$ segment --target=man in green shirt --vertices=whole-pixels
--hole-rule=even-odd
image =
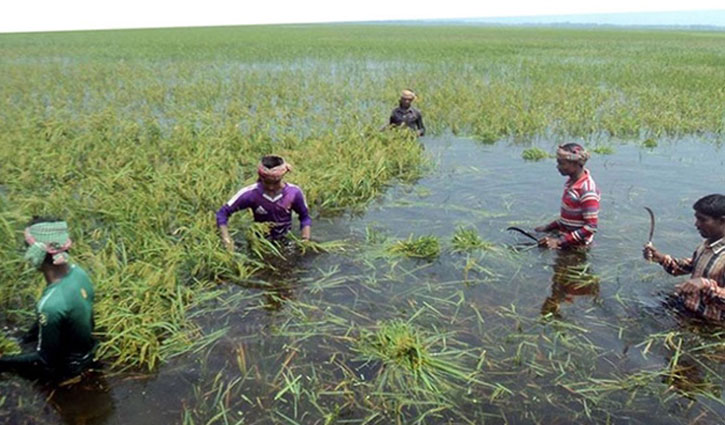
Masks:
[[[36,218],[25,230],[25,239],[28,246],[25,257],[44,277],[48,284],[36,306],[37,322],[24,338],[25,342],[37,342],[36,351],[17,355],[0,357],[0,372],[13,371],[25,376],[55,380],[65,379],[78,375],[93,363],[93,356],[97,344],[92,335],[94,325],[93,316],[93,306],[94,292],[90,279],[84,270],[77,265],[69,264],[68,250],[71,245],[67,224],[62,221]]]

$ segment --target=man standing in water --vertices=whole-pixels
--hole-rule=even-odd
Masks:
[[[240,190],[225,204],[216,212],[216,220],[224,243],[228,250],[233,251],[234,245],[229,233],[227,224],[230,216],[237,211],[244,209],[252,209],[255,222],[270,223],[272,227],[268,238],[274,240],[282,240],[292,226],[292,211],[296,212],[299,216],[302,240],[309,240],[311,220],[303,192],[299,187],[283,180],[284,175],[292,169],[283,158],[273,155],[263,157],[258,167],[259,180],[255,183]]]
[[[0,357],[0,372],[11,371],[33,378],[42,378],[54,380],[61,380],[77,376],[93,363],[93,357],[97,343],[92,335],[94,325],[93,316],[94,289],[88,276],[81,267],[68,263],[68,250],[71,245],[67,224],[59,220],[35,218],[25,230],[25,239],[28,246],[24,257],[44,276],[47,286],[36,306],[37,322],[25,337],[24,342],[37,342],[37,349],[30,353]]]
[[[556,232],[556,237],[546,236],[538,240],[539,245],[551,249],[586,247],[593,241],[594,234],[597,230],[600,198],[600,193],[589,171],[584,166],[591,155],[580,145],[575,143],[569,143],[558,147],[557,152],[557,168],[560,174],[569,177],[564,186],[560,214],[560,218],[546,225],[535,228],[536,232]]]
[[[423,122],[422,115],[420,111],[412,107],[412,103],[417,97],[413,91],[407,89],[402,91],[398,107],[393,110],[389,119],[389,126],[399,126],[403,125],[415,131],[418,136],[423,136],[425,133],[425,128]]]
[[[700,199],[694,203],[693,208],[695,212],[695,226],[704,240],[696,249],[692,257],[679,259],[661,253],[650,243],[646,244],[643,251],[645,259],[656,262],[662,266],[668,273],[676,276],[691,273],[691,278],[675,286],[675,292],[678,301],[688,310],[703,318],[719,322],[725,321],[725,195],[719,194],[711,194]]]

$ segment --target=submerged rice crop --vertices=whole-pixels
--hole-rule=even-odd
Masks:
[[[722,334],[677,327],[650,310],[655,290],[666,291],[670,280],[657,270],[640,279],[643,265],[618,258],[641,246],[638,215],[616,216],[618,209],[665,191],[609,177],[601,243],[588,261],[551,270],[553,254],[534,248],[512,251],[498,244],[499,230],[516,221],[530,225],[556,206],[531,193],[560,193],[560,180],[547,187],[540,173],[545,163],[525,163],[536,189],[507,172],[521,163],[520,147],[534,145],[543,153],[563,140],[582,139],[599,154],[613,154],[612,169],[636,156],[642,140],[665,141],[689,134],[720,142],[725,131],[725,78],[723,36],[716,32],[535,29],[437,26],[303,25],[0,35],[0,260],[0,325],[24,328],[33,320],[32,308],[45,282],[22,262],[22,229],[31,215],[58,215],[69,221],[74,242],[72,258],[89,270],[97,289],[96,317],[99,355],[127,393],[113,396],[124,415],[147,415],[149,404],[161,406],[158,423],[370,423],[647,423],[655,415],[673,415],[673,422],[722,423]],[[247,212],[235,215],[229,225],[238,247],[232,254],[222,248],[213,213],[243,186],[254,183],[256,161],[268,152],[283,155],[295,168],[286,178],[304,189],[313,217],[313,243],[292,242],[293,252],[269,242]],[[62,420],[39,406],[56,400],[15,379],[0,382],[0,421],[11,423],[57,423]],[[416,89],[429,134],[420,141],[406,131],[379,131],[404,87]],[[440,135],[463,152],[444,173],[427,172],[435,143],[423,146]],[[669,244],[687,242],[669,207],[657,235]],[[713,181],[689,166],[698,183],[682,182],[683,200]],[[505,141],[476,151],[451,133],[480,141]],[[394,254],[441,261],[379,261]],[[418,187],[437,179],[446,180],[445,191]],[[429,236],[392,242],[422,228]],[[124,397],[143,386],[137,406]],[[360,217],[381,208],[376,225]],[[364,244],[338,242],[363,233]],[[441,249],[440,239],[449,241],[456,254]],[[482,234],[502,247],[492,252]],[[597,179],[606,172],[594,156]],[[392,202],[403,211],[387,216]],[[13,344],[3,336],[0,353]],[[170,388],[182,407],[169,401]],[[605,148],[616,139],[616,154]]]
[[[550,158],[552,156],[548,152],[538,147],[530,147],[532,148],[527,148],[523,150],[521,155],[524,160],[531,161],[538,161],[544,159]]]
[[[458,227],[452,238],[451,243],[453,251],[468,252],[478,249],[490,250],[495,246],[491,243],[483,240],[475,229],[468,229],[464,227]]]
[[[609,145],[598,145],[592,149],[593,152],[600,155],[610,155],[614,153],[615,151],[614,147]]]
[[[407,239],[398,241],[394,243],[388,249],[389,253],[402,255],[413,258],[420,258],[430,260],[434,259],[439,256],[441,249],[439,241],[435,236],[429,235],[414,237],[411,234]]]
[[[420,330],[403,321],[395,320],[378,324],[378,330],[373,333],[365,332],[361,335],[357,348],[361,355],[364,362],[383,362],[383,369],[377,380],[378,391],[397,391],[420,387],[433,392],[445,392],[455,385],[451,380],[457,380],[463,383],[468,382],[474,371],[466,372],[464,368],[456,359],[456,352],[433,352],[434,345],[443,343],[439,336],[424,336]]]
[[[648,138],[642,142],[642,147],[652,149],[658,146],[658,143],[656,139],[652,138]]]

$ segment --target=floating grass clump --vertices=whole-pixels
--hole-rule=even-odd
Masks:
[[[464,227],[458,227],[451,241],[454,252],[469,252],[478,249],[488,250],[493,249],[494,245],[491,243],[483,240],[475,229],[468,229]]]
[[[615,153],[615,151],[613,147],[609,145],[600,145],[593,148],[593,152],[600,155],[610,155]]]
[[[404,389],[410,390],[410,384],[421,386],[424,390],[439,393],[455,387],[454,380],[476,382],[472,377],[475,371],[466,371],[457,358],[457,352],[432,352],[432,346],[440,342],[440,337],[433,336],[427,337],[420,330],[408,323],[400,320],[393,320],[379,323],[376,332],[363,331],[356,349],[362,355],[363,360],[372,362],[379,361],[385,366],[379,378],[378,387],[397,390]]]
[[[653,138],[648,138],[642,142],[642,146],[646,148],[651,149],[656,148],[658,145],[658,141]]]
[[[549,158],[552,156],[549,153],[542,149],[537,147],[533,147],[529,148],[523,149],[522,156],[523,159],[529,161],[537,161]]]
[[[439,241],[435,236],[429,235],[415,238],[411,234],[408,239],[398,241],[388,248],[388,251],[393,254],[397,254],[413,258],[421,258],[431,260],[439,256],[441,249]]]

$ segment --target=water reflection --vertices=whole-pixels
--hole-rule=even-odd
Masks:
[[[85,425],[102,424],[113,414],[115,407],[111,392],[111,388],[102,372],[92,371],[85,374],[75,382],[66,382],[53,389],[47,398],[47,402],[59,413],[64,423],[71,425],[81,424]]]
[[[557,251],[553,268],[551,293],[545,300],[541,308],[541,315],[549,315],[560,318],[561,302],[573,303],[575,297],[585,296],[598,297],[600,289],[599,284],[601,279],[593,273],[590,265],[587,261],[587,251],[583,249]]]
[[[193,320],[208,334],[228,326],[228,334],[209,350],[178,357],[161,366],[157,376],[142,380],[113,379],[115,400],[108,391],[91,394],[75,389],[53,395],[51,400],[67,423],[179,423],[186,409],[202,424],[220,419],[219,413],[243,414],[248,423],[306,423],[339,422],[362,423],[369,412],[363,389],[387,370],[379,364],[357,362],[354,350],[357,332],[385,319],[412,321],[428,334],[443,334],[463,347],[460,358],[502,391],[492,393],[487,387],[469,387],[475,404],[451,398],[452,406],[472,423],[502,423],[504,415],[512,423],[651,423],[654,416],[662,423],[721,423],[725,413],[720,384],[725,372],[725,358],[715,346],[725,339],[725,332],[704,336],[701,325],[680,327],[671,310],[661,307],[664,293],[670,293],[675,280],[641,261],[641,247],[647,238],[648,218],[642,211],[643,203],[658,209],[658,243],[664,251],[676,251],[700,241],[683,223],[690,221],[692,201],[702,194],[721,190],[723,178],[711,172],[721,166],[722,153],[712,146],[687,140],[646,152],[634,145],[616,145],[616,154],[593,157],[590,161],[603,193],[601,227],[596,246],[587,251],[550,252],[521,246],[514,250],[493,249],[465,264],[472,272],[463,283],[456,257],[449,255],[451,238],[459,226],[471,228],[495,247],[521,239],[502,230],[512,225],[528,228],[545,221],[559,206],[560,198],[541,194],[561,193],[561,180],[551,175],[551,161],[525,162],[520,157],[522,147],[502,143],[487,145],[453,137],[420,139],[436,164],[414,185],[394,185],[362,214],[315,222],[315,233],[322,240],[336,240],[363,235],[345,255],[288,255],[263,259],[276,269],[236,284],[229,294],[245,296]],[[388,237],[401,240],[410,236],[435,235],[444,249],[437,261],[397,260],[391,263],[379,253]],[[41,420],[8,423],[58,423],[55,413],[43,408],[47,396],[26,382],[21,389],[9,392],[5,405],[0,405],[0,423],[4,410],[24,419],[40,411]],[[442,415],[421,417],[420,424],[463,423],[458,416],[447,419]],[[666,345],[671,333],[683,344]],[[559,317],[563,320],[541,321],[539,315]],[[512,330],[511,322],[529,324]],[[395,423],[388,416],[375,423]],[[545,150],[555,145],[539,140]],[[32,408],[15,409],[21,401]]]

